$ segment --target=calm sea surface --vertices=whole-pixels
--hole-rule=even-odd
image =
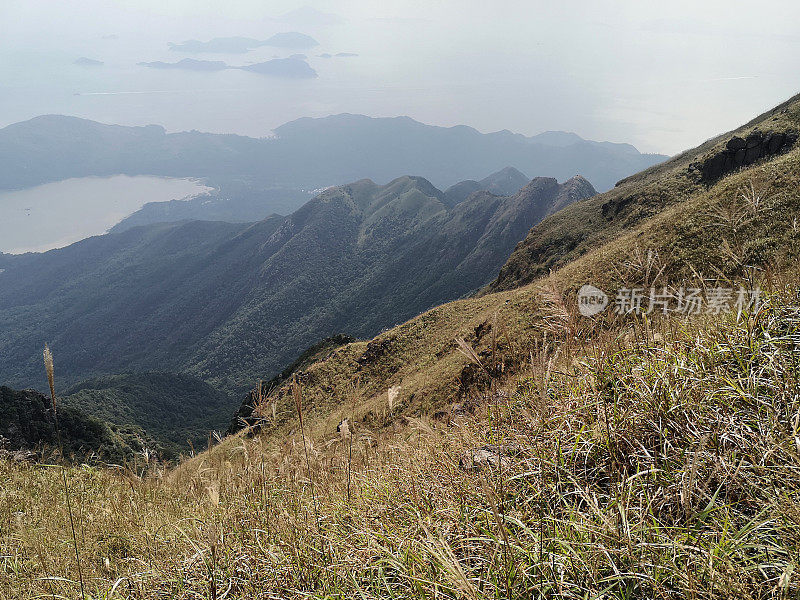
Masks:
[[[192,197],[209,189],[194,180],[143,176],[134,177],[118,175],[109,177],[92,177],[71,179],[16,191],[0,192],[0,252],[9,253],[40,252],[65,246],[90,236],[102,234],[146,203]]]

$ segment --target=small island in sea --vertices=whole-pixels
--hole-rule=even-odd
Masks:
[[[297,49],[308,49],[319,45],[316,39],[299,32],[284,32],[276,34],[265,40],[237,36],[214,38],[208,41],[188,40],[181,43],[169,43],[170,51],[192,53],[242,54],[263,46]]]
[[[103,61],[98,60],[85,57],[81,57],[76,59],[73,64],[81,66],[100,66],[105,65]]]

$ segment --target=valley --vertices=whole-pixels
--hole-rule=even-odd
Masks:
[[[367,180],[328,189],[288,217],[273,216],[254,224],[194,221],[141,227],[86,240],[52,253],[2,257],[5,271],[0,276],[0,380],[21,387],[43,383],[38,340],[47,339],[59,356],[63,385],[74,385],[84,378],[130,371],[164,370],[195,375],[227,393],[245,393],[259,377],[270,378],[304,350],[321,339],[339,333],[365,338],[442,302],[472,293],[490,282],[514,246],[535,223],[565,205],[592,196],[596,190],[580,176],[559,185],[555,179],[537,178],[509,197],[479,191],[458,203],[420,177],[402,177],[383,187]],[[33,310],[43,318],[33,323],[27,317]]]

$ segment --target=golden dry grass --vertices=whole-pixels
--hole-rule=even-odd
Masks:
[[[799,390],[800,322],[796,295],[786,291],[757,314],[691,323],[642,323],[618,336],[602,335],[589,351],[558,352],[555,344],[540,348],[527,367],[510,378],[497,378],[476,401],[474,412],[442,419],[404,417],[402,427],[370,428],[356,417],[349,435],[321,432],[303,442],[299,433],[234,437],[171,472],[154,471],[147,477],[86,466],[69,469],[69,486],[76,510],[78,546],[89,598],[260,598],[301,597],[494,598],[789,597],[800,591],[793,573],[800,558]],[[78,597],[69,523],[57,468],[3,462],[0,467],[4,485],[0,494],[0,590],[5,598]],[[502,447],[505,460],[476,470],[460,466],[467,450]],[[482,359],[487,370],[505,359],[501,352]]]

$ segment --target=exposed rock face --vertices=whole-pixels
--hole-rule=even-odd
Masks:
[[[739,168],[753,164],[760,159],[782,153],[791,149],[797,141],[799,136],[797,131],[775,132],[763,132],[755,130],[745,138],[735,136],[728,140],[725,150],[707,158],[702,162],[690,164],[690,170],[699,171],[702,182],[711,183]]]
[[[512,457],[517,456],[520,452],[519,448],[515,446],[499,446],[488,444],[481,447],[470,450],[464,453],[459,460],[459,467],[464,470],[471,471],[477,471],[486,467],[507,469],[511,467],[514,461]]]

